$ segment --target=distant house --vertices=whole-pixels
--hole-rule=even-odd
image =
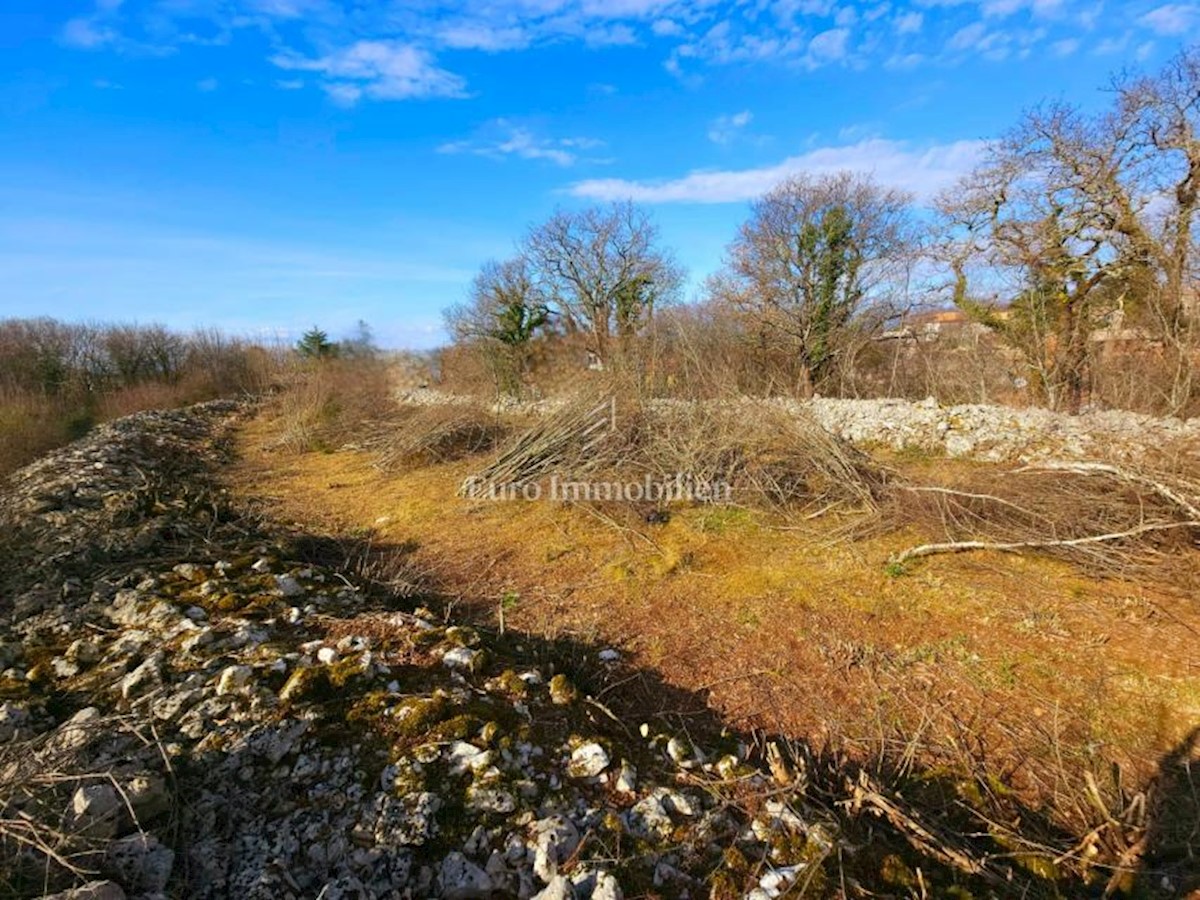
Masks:
[[[931,342],[947,337],[960,337],[980,334],[989,330],[986,326],[974,321],[964,311],[957,309],[941,309],[918,312],[902,317],[895,327],[887,330],[878,336],[879,341],[908,341],[924,343]]]

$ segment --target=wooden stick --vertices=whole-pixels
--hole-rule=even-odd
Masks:
[[[911,548],[891,558],[890,563],[902,564],[913,559],[935,555],[979,551],[988,551],[1018,553],[1023,550],[1078,547],[1132,538],[1149,533],[1182,528],[1200,528],[1200,518],[1191,521],[1142,525],[1127,531],[1062,540],[1026,541],[1014,542],[962,541],[926,544]]]

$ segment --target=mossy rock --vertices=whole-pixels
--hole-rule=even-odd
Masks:
[[[568,705],[578,700],[578,691],[568,678],[562,674],[557,674],[549,681],[549,693],[552,702],[557,705]]]

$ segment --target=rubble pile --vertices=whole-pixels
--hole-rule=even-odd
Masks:
[[[791,408],[810,413],[825,429],[860,446],[885,446],[897,451],[914,451],[994,462],[1039,461],[1054,458],[1103,458],[1117,461],[1138,459],[1173,446],[1194,448],[1200,445],[1200,419],[1158,418],[1119,410],[1095,411],[1073,416],[1040,408],[1018,408],[988,405],[941,406],[933,399],[917,402],[894,399],[855,399],[815,398],[809,401],[786,404]]]

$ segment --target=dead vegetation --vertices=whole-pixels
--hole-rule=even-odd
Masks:
[[[909,548],[893,556],[892,565],[902,566],[914,559],[948,553],[979,551],[1008,552],[1037,551],[1068,560],[1098,575],[1160,572],[1193,543],[1200,524],[1200,485],[1189,479],[1161,471],[1134,469],[1096,461],[1057,461],[1002,470],[977,469],[966,484],[948,485],[896,484],[891,512],[897,524],[914,526],[926,533],[939,535],[938,540]]]
[[[288,385],[271,406],[277,430],[277,447],[291,452],[335,449],[360,437],[365,423],[391,415],[394,409],[390,374],[385,364],[375,359],[344,359],[331,358],[308,361],[290,371]]]
[[[507,443],[470,481],[476,488],[522,486],[554,476],[567,480],[588,478],[634,484],[646,482],[669,483],[678,477],[690,477],[694,483],[727,488],[731,503],[754,508],[796,511],[813,517],[837,509],[872,514],[887,482],[887,473],[860,451],[828,432],[808,417],[744,399],[697,403],[642,399],[629,392],[590,391],[574,397]]]
[[[99,744],[113,745],[130,736],[166,761],[166,755],[152,729],[137,729],[125,715],[79,716],[58,731],[25,738],[19,733],[0,746],[0,858],[6,862],[0,877],[0,895],[25,896],[32,890],[47,892],[62,889],[79,880],[99,877],[113,868],[112,837],[120,831],[129,840],[146,834],[146,829],[174,816],[165,778],[155,773],[121,774],[116,758],[110,767],[95,769],[82,763]]]
[[[701,688],[732,728],[766,728],[872,764],[868,783],[844,789],[920,850],[975,878],[1006,877],[1010,871],[1084,880],[1098,893],[1143,879],[1166,821],[1153,807],[1172,802],[1179,784],[1159,789],[1153,779],[1156,758],[1177,742],[1177,715],[1195,701],[1180,648],[1193,638],[1191,613],[1167,594],[1194,562],[1184,526],[1098,544],[1031,549],[1028,556],[1070,559],[1075,570],[1053,560],[975,555],[900,574],[883,566],[910,541],[1071,539],[1148,525],[1188,522],[1195,495],[1184,459],[1137,468],[1092,462],[1076,471],[1008,468],[940,458],[870,457],[823,433],[797,439],[795,418],[780,405],[751,401],[692,403],[640,400],[626,389],[615,403],[599,390],[555,406],[492,452],[433,467],[378,471],[370,453],[309,458],[296,495],[304,509],[328,508],[365,525],[388,513],[380,538],[420,537],[412,559],[439,570],[442,589],[487,620],[499,614],[510,632],[612,641],[676,684]],[[448,481],[476,472],[498,482],[547,479],[556,472],[595,482],[678,469],[737,477],[745,492],[732,506],[679,504],[653,526],[617,514],[618,505],[574,504],[584,515],[545,504],[447,505]],[[769,490],[751,494],[756,465],[770,472]],[[338,496],[314,501],[312,487],[334,479]],[[937,789],[913,775],[924,770],[947,774]],[[853,544],[827,537],[843,528],[860,536]],[[921,874],[899,871],[919,897]],[[630,521],[653,541],[630,541]],[[1172,833],[1174,852],[1192,845]]]
[[[509,432],[509,427],[498,414],[475,402],[404,406],[363,443],[367,448],[377,453],[377,463],[381,469],[389,470],[449,462],[492,450]]]

